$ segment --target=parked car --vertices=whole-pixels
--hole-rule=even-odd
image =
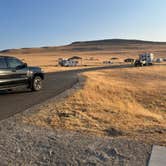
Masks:
[[[131,58],[128,58],[123,61],[126,62],[129,63],[127,62],[133,63],[135,60]]]
[[[119,58],[115,57],[112,57],[111,60],[117,60]]]
[[[159,63],[163,62],[163,59],[162,58],[158,58],[157,57],[156,62]]]
[[[22,62],[22,61],[14,57],[6,56],[0,56],[0,90],[11,90],[11,89],[25,85],[25,86],[33,91],[38,91],[42,89],[42,82],[44,78],[44,74],[41,69],[42,68],[36,67],[31,67],[27,66],[27,64]]]
[[[103,61],[103,64],[113,64],[113,62],[111,61]]]

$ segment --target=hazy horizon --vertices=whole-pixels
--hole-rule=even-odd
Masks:
[[[0,51],[13,49],[17,49],[30,48],[35,48],[50,47],[55,47],[64,46],[77,42],[90,42],[97,41],[112,40],[124,40],[128,41],[126,40],[132,41],[136,41],[151,42],[157,42],[166,43],[166,41],[162,41],[148,40],[136,39],[132,39],[122,38],[124,39],[120,38],[113,38],[111,39],[98,39],[92,40],[94,39],[90,40],[82,40],[78,41],[66,42],[66,44],[58,45],[42,45],[27,47],[20,47],[10,48],[0,49]]]
[[[166,9],[165,11],[166,1],[162,0],[151,0],[149,3],[149,0],[115,0],[75,0],[46,0],[48,1],[40,0],[28,0],[30,1],[22,0],[17,0],[13,1],[7,0],[0,1],[0,13],[1,17],[0,28],[0,50],[29,47],[58,46],[69,44],[78,41],[85,41],[109,39],[129,39],[151,41],[166,42],[166,33],[165,29],[166,25],[165,16],[166,18]]]

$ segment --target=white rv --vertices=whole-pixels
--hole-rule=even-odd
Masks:
[[[154,54],[150,53],[146,53],[144,54],[140,54],[139,57],[140,62],[141,61],[145,61],[146,65],[151,65],[153,62],[154,58]]]
[[[137,66],[145,66],[152,65],[154,60],[154,54],[150,53],[143,53],[145,54],[140,54],[139,57],[139,59],[135,60],[134,65]]]

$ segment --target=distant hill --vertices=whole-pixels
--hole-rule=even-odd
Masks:
[[[149,51],[151,52],[156,51],[154,52],[161,51],[165,53],[166,53],[166,42],[158,42],[150,41],[136,40],[116,39],[106,39],[108,40],[104,40],[86,41],[74,42],[70,44],[65,46],[53,47],[49,47],[31,48],[11,49],[4,50],[0,51],[0,54],[30,54],[41,53],[59,52],[57,51],[65,52],[69,51],[76,52],[82,52],[89,51],[87,52],[94,51],[113,51],[117,52],[119,51],[123,52],[128,51]]]
[[[105,45],[109,45],[107,44],[111,45],[124,44],[166,44],[166,42],[159,42],[151,41],[135,40],[119,39],[104,39],[106,40],[102,40],[88,41],[74,42],[70,45],[88,45],[86,44],[90,45],[88,44],[93,45],[99,45],[97,44]]]

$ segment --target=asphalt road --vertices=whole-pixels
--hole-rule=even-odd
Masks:
[[[44,89],[38,92],[29,92],[31,91],[25,89],[13,91],[12,93],[6,93],[2,91],[0,95],[0,120],[4,119],[17,113],[24,110],[29,108],[33,106],[34,105],[41,103],[46,100],[57,95],[67,89],[72,87],[77,81],[77,75],[73,72],[58,72],[60,73],[56,73],[46,74],[45,77],[43,88]]]
[[[44,86],[43,90],[39,92],[31,92],[24,89],[20,91],[14,91],[10,93],[3,92],[0,92],[0,120],[4,119],[13,115],[17,113],[25,110],[37,104],[39,104],[47,100],[48,99],[53,97],[72,87],[78,80],[78,78],[77,74],[81,72],[99,70],[111,68],[111,69],[122,68],[128,68],[129,66],[130,65],[125,65],[123,66],[109,66],[92,68],[82,69],[73,71],[69,71],[53,73],[47,74],[45,75]]]

